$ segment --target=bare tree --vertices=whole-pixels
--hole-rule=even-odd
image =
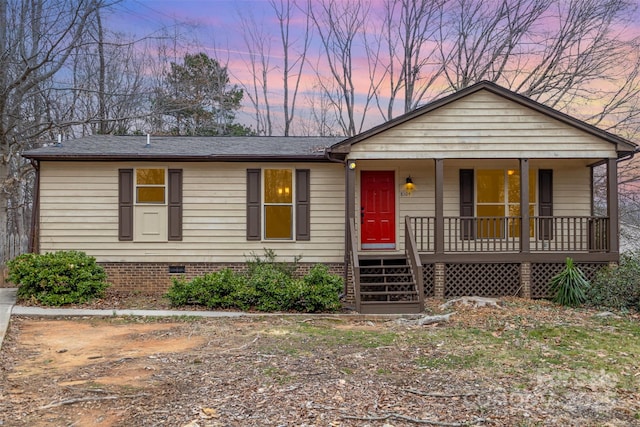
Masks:
[[[513,88],[523,94],[553,107],[567,111],[576,100],[580,99],[584,102],[599,100],[601,96],[594,86],[605,83],[618,64],[626,62],[626,50],[622,41],[614,30],[617,25],[624,25],[635,4],[625,0],[556,0],[552,7],[553,13],[548,13],[544,17],[548,25],[542,37],[536,41],[535,63],[530,63],[531,67],[519,67],[518,82]]]
[[[369,16],[369,3],[364,1],[352,2],[340,2],[336,0],[322,0],[314,3],[314,8],[310,8],[311,17],[320,38],[326,63],[318,64],[315,71],[318,76],[322,74],[321,66],[327,66],[336,86],[336,90],[326,85],[323,79],[318,79],[321,88],[336,110],[338,121],[345,135],[350,136],[354,135],[362,130],[369,106],[375,95],[375,80],[371,79],[372,72],[367,87],[361,96],[355,84],[361,81],[357,76],[354,63],[354,56],[357,52],[357,43],[362,41],[362,46],[367,45],[361,38],[365,31],[365,25]],[[357,111],[360,116],[359,120],[356,116]]]
[[[284,137],[290,135],[295,114],[296,104],[311,39],[311,32],[309,2],[300,7],[304,17],[304,28],[299,38],[295,39],[292,35],[292,23],[295,1],[287,0],[270,0],[270,4],[277,17],[283,52],[282,74],[283,88]]]
[[[521,65],[516,70],[526,72],[524,66],[528,56],[533,53],[530,48],[530,38],[534,37],[534,24],[540,24],[539,20],[549,8],[553,0],[501,0],[497,2],[484,2],[480,0],[454,0],[447,4],[439,25],[440,39],[440,59],[443,63],[446,80],[452,90],[459,90],[481,80],[500,81],[508,81],[514,65]]]
[[[282,132],[284,136],[292,135],[299,91],[311,38],[310,16],[308,12],[308,2],[299,7],[294,0],[269,0],[269,6],[277,24],[277,35],[272,34],[264,25],[264,20],[257,21],[253,14],[244,12],[240,15],[240,23],[247,52],[246,59],[243,59],[251,77],[251,81],[243,86],[252,106],[258,134],[272,135],[274,131],[274,119],[271,104],[278,102],[281,94],[282,106]],[[293,21],[305,23],[295,29]],[[277,85],[280,79],[283,86]],[[273,77],[277,72],[279,79]]]
[[[28,216],[28,206],[20,206],[24,199],[15,197],[26,192],[16,190],[26,184],[26,166],[19,156],[22,149],[30,146],[42,135],[57,125],[45,119],[47,115],[43,113],[45,106],[42,89],[63,66],[82,39],[88,21],[103,4],[97,0],[33,0],[25,2],[18,0],[0,0],[0,188],[0,236],[8,236],[10,224],[18,223],[14,219],[19,216]]]
[[[387,77],[388,93],[376,96],[377,104],[384,119],[388,120],[394,117],[394,108],[398,95],[403,95],[404,103],[402,112],[406,113],[416,108],[422,101],[427,92],[441,76],[443,69],[442,63],[437,56],[438,52],[437,37],[440,19],[443,12],[444,0],[386,0],[383,5],[384,11],[380,43],[385,45],[388,53],[388,70]],[[387,99],[386,108],[382,104],[381,99]]]
[[[265,28],[262,19],[260,23],[254,18],[253,13],[246,13],[240,16],[241,27],[243,31],[243,36],[248,55],[248,58],[244,62],[251,76],[251,84],[243,84],[246,94],[253,107],[257,134],[272,136],[273,130],[270,102],[271,96],[269,92],[269,76],[271,69],[270,61],[271,53],[272,37]]]

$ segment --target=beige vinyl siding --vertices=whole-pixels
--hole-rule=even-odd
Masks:
[[[187,163],[125,162],[121,163],[103,162],[41,162],[40,248],[42,252],[60,250],[82,250],[104,262],[242,262],[252,253],[261,254],[264,248],[273,249],[281,259],[290,259],[301,254],[303,262],[342,262],[344,250],[344,170],[340,164],[304,164],[269,163],[268,168],[307,168],[311,170],[311,241],[246,241],[246,169],[263,166],[253,163]],[[183,240],[179,242],[118,242],[118,169],[140,167],[167,167],[183,169]]]
[[[595,158],[616,157],[615,146],[592,135],[516,103],[486,91],[479,91],[450,104],[420,116],[382,132],[352,146],[349,158],[354,159],[374,159],[391,158],[406,159],[419,157],[442,158]]]

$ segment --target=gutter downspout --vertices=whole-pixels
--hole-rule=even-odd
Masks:
[[[349,249],[349,215],[348,209],[349,203],[348,204],[349,173],[346,165],[347,163],[346,155],[344,160],[332,158],[329,150],[325,148],[325,159],[330,162],[342,164],[344,168],[345,178],[344,203],[344,213],[345,217],[344,224],[344,256],[343,287],[343,295],[346,296],[348,291],[348,276],[349,254],[348,247]]]
[[[35,170],[35,175],[33,201],[33,205],[31,215],[31,227],[29,239],[28,251],[31,253],[39,253],[39,213],[40,195],[40,163],[36,160],[30,159],[31,164]]]

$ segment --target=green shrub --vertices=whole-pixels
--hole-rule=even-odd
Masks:
[[[249,288],[255,289],[257,296],[255,303],[255,308],[260,311],[267,311],[288,310],[292,301],[297,296],[290,294],[293,290],[291,283],[293,280],[288,274],[274,265],[264,264],[256,267],[248,276],[247,281]]]
[[[9,280],[18,285],[18,297],[23,300],[30,299],[44,305],[57,305],[81,303],[86,302],[96,297],[101,297],[108,286],[104,269],[96,263],[95,258],[78,251],[60,251],[55,253],[35,254],[24,254],[17,257],[8,263],[9,271]]]
[[[640,310],[640,252],[622,254],[619,265],[615,267],[608,267],[599,271],[594,280],[587,294],[587,303],[593,306],[621,310],[627,310],[631,309]]]
[[[309,273],[302,280],[303,289],[301,293],[301,297],[297,302],[295,310],[308,312],[327,311],[335,311],[340,309],[341,305],[339,298],[339,294],[343,291],[343,279],[336,275],[330,274],[326,265],[318,264],[313,267]]]
[[[201,305],[209,307],[227,308],[235,306],[235,294],[243,279],[230,269],[226,268],[218,272],[213,272],[195,278],[189,281],[184,278],[172,279],[172,285],[165,296],[169,299],[172,305],[178,306],[190,304]]]
[[[246,260],[247,270],[247,276],[251,277],[260,269],[266,266],[270,269],[278,270],[290,278],[294,276],[297,270],[299,261],[303,257],[299,256],[294,257],[293,262],[287,262],[277,261],[277,256],[274,250],[270,249],[264,248],[264,254],[262,257],[252,252],[250,258]]]
[[[254,309],[261,311],[301,311],[305,312],[334,311],[340,308],[339,294],[342,289],[342,278],[329,274],[326,265],[316,265],[308,275],[301,279],[292,278],[293,271],[290,264],[272,262],[276,256],[263,260],[254,261],[244,276],[227,269],[188,281],[184,279],[174,279],[171,287],[166,295],[173,305],[197,304],[213,308],[235,308],[243,310]]]
[[[567,306],[576,306],[586,302],[586,292],[589,287],[589,283],[584,274],[574,263],[571,258],[567,258],[565,269],[552,278],[550,282],[551,290],[554,295],[553,302]]]

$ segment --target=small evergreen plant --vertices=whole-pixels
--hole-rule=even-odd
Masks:
[[[558,304],[566,306],[577,306],[586,302],[586,293],[589,286],[589,282],[582,271],[576,266],[571,258],[567,258],[565,268],[551,279],[550,283],[552,292],[554,294],[553,301]]]

